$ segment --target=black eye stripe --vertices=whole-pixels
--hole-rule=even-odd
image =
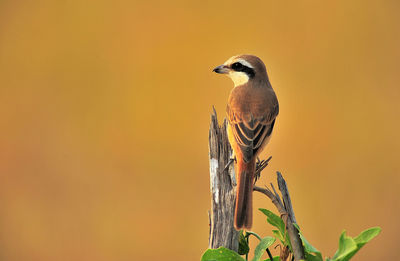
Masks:
[[[243,64],[239,62],[236,62],[231,65],[232,70],[240,72],[243,72],[247,74],[250,78],[254,77],[255,73],[253,69],[244,65]]]
[[[240,71],[244,68],[242,67],[246,67],[244,65],[238,62],[236,62],[232,64],[231,67],[231,68],[236,71]]]

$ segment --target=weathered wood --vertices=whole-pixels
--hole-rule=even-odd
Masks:
[[[299,232],[295,226],[293,226],[293,223],[297,223],[294,213],[289,193],[286,183],[286,182],[283,178],[280,172],[277,172],[277,178],[279,190],[281,191],[282,197],[284,204],[286,210],[288,214],[288,218],[291,224],[287,224],[287,228],[291,243],[293,249],[293,253],[295,257],[295,260],[300,260],[305,259],[305,255],[304,250],[300,236],[299,237]]]
[[[215,109],[214,110],[211,119],[209,134],[209,151],[210,173],[211,207],[212,205],[211,213],[209,213],[210,223],[209,248],[215,249],[222,246],[238,252],[238,231],[235,230],[234,225],[234,212],[236,196],[236,182],[235,177],[234,164],[231,164],[225,169],[232,155],[232,150],[229,144],[226,131],[227,123],[225,119],[221,127],[218,123],[217,116]]]

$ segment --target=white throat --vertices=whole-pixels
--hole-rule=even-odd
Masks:
[[[230,71],[228,75],[232,80],[234,82],[234,86],[236,87],[244,84],[248,82],[249,78],[249,76],[245,73],[244,72]]]

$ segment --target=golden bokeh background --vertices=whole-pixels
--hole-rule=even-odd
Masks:
[[[281,107],[273,137],[264,155],[273,155],[270,166],[264,171],[260,184],[275,181],[275,170],[282,171],[289,185],[298,221],[308,240],[326,256],[334,256],[342,228],[353,236],[370,226],[382,226],[382,233],[357,254],[354,260],[398,260],[397,241],[400,230],[400,178],[399,174],[400,134],[400,2],[394,0],[284,1],[261,0],[251,1],[135,1],[18,1],[2,0],[0,7],[0,260],[105,260],[199,260],[208,243],[208,210],[210,206],[208,162],[208,132],[210,113],[214,104],[221,120],[224,116],[227,98],[233,85],[229,79],[212,73],[212,69],[233,55],[244,53],[256,54],[264,60]],[[253,230],[264,236],[271,235],[271,228],[262,214],[256,211]],[[263,207],[276,211],[267,198],[255,193],[255,208]]]

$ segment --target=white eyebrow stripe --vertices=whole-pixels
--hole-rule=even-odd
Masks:
[[[254,68],[250,63],[243,59],[237,59],[236,62],[239,62],[245,66],[250,68],[254,69]]]

